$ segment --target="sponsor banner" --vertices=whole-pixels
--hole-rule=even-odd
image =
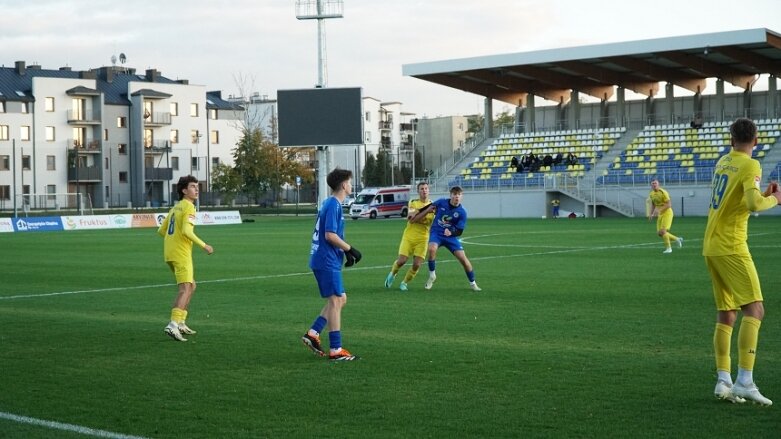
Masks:
[[[161,224],[165,217],[166,213],[147,213],[145,214],[132,214],[131,224],[131,228],[152,227],[157,228]]]
[[[214,225],[235,224],[239,224],[242,222],[239,211],[222,211],[206,212],[202,211],[197,213],[197,224],[202,225]]]
[[[92,215],[88,216],[63,216],[62,219],[63,226],[65,230],[109,229],[124,228],[129,228],[131,224],[131,215]]]
[[[5,232],[14,232],[14,230],[13,223],[11,218],[0,218],[0,233]]]
[[[12,218],[14,229],[18,232],[41,231],[54,231],[63,230],[63,225],[60,216],[56,217],[25,217],[27,218],[16,217]]]

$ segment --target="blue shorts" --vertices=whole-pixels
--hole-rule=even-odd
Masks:
[[[449,237],[440,236],[435,234],[431,234],[429,238],[429,245],[432,243],[436,243],[438,246],[447,248],[451,253],[453,253],[460,250],[463,251],[463,248],[461,242],[458,238],[453,236]]]
[[[342,280],[342,271],[320,270],[313,270],[313,273],[316,279],[319,289],[321,297],[326,298],[334,295],[338,296],[342,296],[345,292]]]

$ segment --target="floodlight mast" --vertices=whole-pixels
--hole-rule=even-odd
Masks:
[[[325,30],[324,19],[343,18],[343,0],[296,0],[296,18],[300,20],[307,20],[316,19],[318,23],[318,80],[316,88],[323,88],[327,86]],[[327,145],[317,145],[316,152],[316,158],[318,165],[318,209],[328,196],[328,188],[326,182],[326,177],[331,165],[333,155]]]

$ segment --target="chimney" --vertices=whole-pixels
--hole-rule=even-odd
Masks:
[[[96,75],[94,71],[81,71],[80,74],[80,78],[83,79],[96,79]]]
[[[146,72],[146,79],[151,82],[156,82],[159,76],[159,72],[155,69],[147,69]]]
[[[15,64],[15,68],[17,73],[21,76],[25,75],[26,70],[25,67],[25,61],[16,61]]]
[[[72,68],[70,67],[64,66],[66,67],[60,67],[59,70],[62,71],[72,71]]]
[[[189,84],[189,80],[187,79],[180,79],[176,81],[180,84],[187,85]]]
[[[103,67],[102,69],[104,74],[105,80],[108,84],[113,82],[114,72],[114,68],[112,67]]]

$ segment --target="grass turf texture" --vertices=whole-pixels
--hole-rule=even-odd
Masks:
[[[446,250],[440,251],[435,288],[424,291],[425,265],[406,294],[397,290],[407,264],[389,291],[382,284],[396,253],[404,224],[400,219],[347,221],[346,239],[362,251],[365,259],[343,273],[349,299],[343,314],[343,342],[361,360],[335,364],[311,354],[299,340],[323,305],[307,264],[313,217],[275,217],[239,225],[198,227],[196,232],[216,249],[213,256],[195,252],[197,289],[187,323],[200,332],[185,343],[172,342],[163,332],[176,291],[172,276],[162,261],[162,242],[152,229],[0,234],[3,257],[0,296],[0,412],[144,437],[239,438],[274,437],[726,437],[730,436],[777,437],[781,422],[777,407],[740,406],[717,401],[712,395],[715,378],[711,346],[715,312],[701,247],[705,218],[675,218],[673,233],[685,237],[685,247],[666,256],[653,224],[641,219],[471,220],[463,239],[483,293],[473,293],[459,264]],[[781,405],[781,298],[777,297],[781,281],[774,267],[781,241],[777,217],[751,218],[749,243],[763,283],[767,315],[760,334],[756,378],[763,393]],[[73,437],[77,435],[0,419],[0,437]],[[736,361],[736,332],[733,337],[733,368]]]

